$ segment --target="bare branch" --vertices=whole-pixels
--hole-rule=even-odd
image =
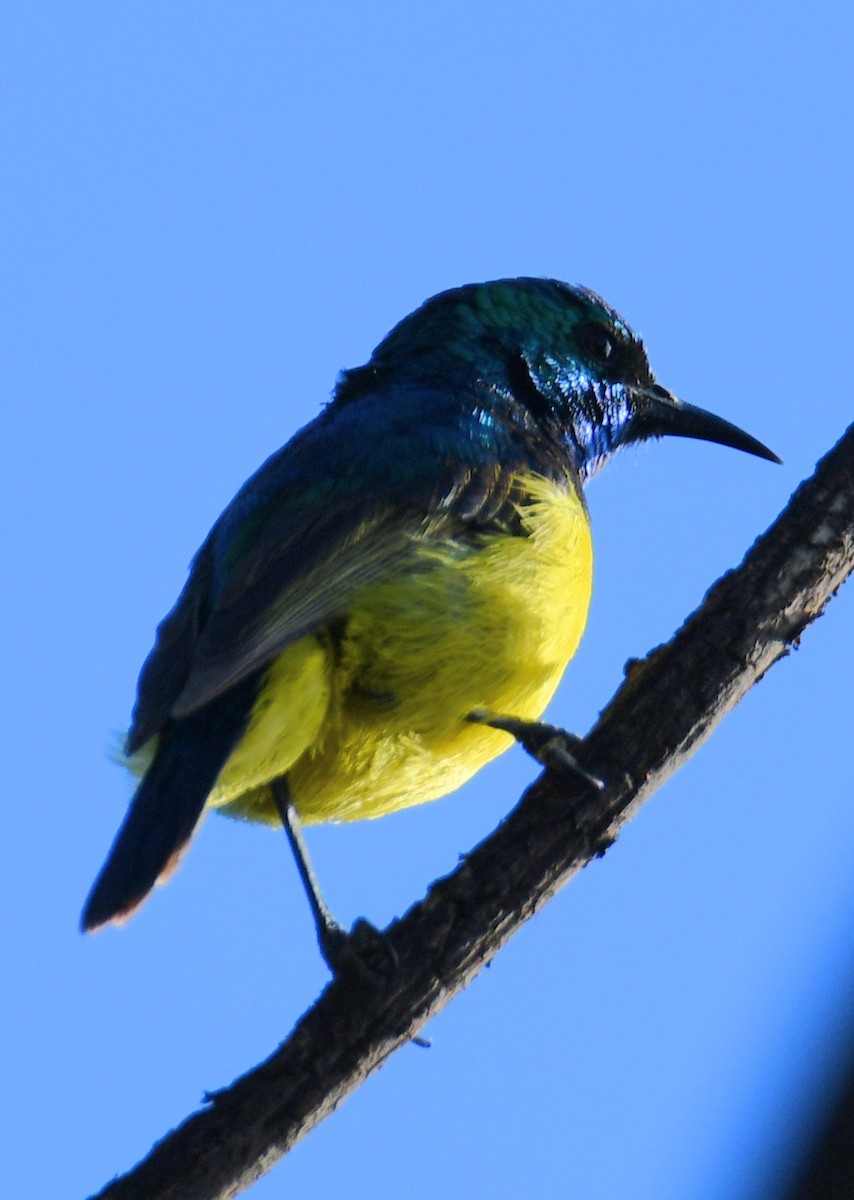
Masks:
[[[722,578],[670,642],[628,666],[626,679],[586,740],[584,764],[609,783],[600,794],[574,778],[545,773],[530,787],[510,816],[447,877],[435,883],[424,900],[386,930],[399,958],[399,969],[391,978],[354,971],[330,984],[271,1058],[208,1099],[208,1104],[155,1146],[146,1159],[99,1194],[103,1200],[208,1200],[234,1196],[255,1181],[460,991],[527,919],[594,856],[602,855],[640,805],[671,775],[817,616],[854,567],[854,429],[853,425],[737,569]]]

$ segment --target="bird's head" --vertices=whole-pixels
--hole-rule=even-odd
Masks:
[[[655,381],[642,341],[619,314],[594,292],[550,279],[517,278],[470,285],[438,294],[398,324],[375,350],[368,365],[344,374],[337,397],[343,402],[388,378],[400,383],[442,382],[490,397],[517,405],[534,421],[562,439],[582,476],[590,476],[621,446],[668,434],[717,442],[775,462],[780,460],[767,447],[734,425],[698,407],[684,403]]]

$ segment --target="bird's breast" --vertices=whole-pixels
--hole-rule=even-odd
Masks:
[[[497,532],[470,539],[427,540],[414,545],[411,557],[390,576],[363,588],[352,601],[333,667],[329,713],[317,741],[289,773],[296,802],[306,821],[369,817],[449,793],[512,742],[506,734],[465,722],[466,713],[479,708],[532,720],[541,716],[580,640],[586,620],[592,585],[592,550],[587,513],[575,488],[536,477],[525,478],[516,534]]]

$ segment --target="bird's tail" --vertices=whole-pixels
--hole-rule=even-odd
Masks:
[[[244,732],[247,721],[243,719],[212,720],[208,710],[168,724],[160,735],[157,753],[139,785],[106,860],[88,896],[81,918],[81,929],[89,932],[111,922],[119,923],[130,917],[157,884],[167,878],[177,865],[199,823],[207,799],[226,760]],[[225,696],[217,703],[221,705],[231,697]]]

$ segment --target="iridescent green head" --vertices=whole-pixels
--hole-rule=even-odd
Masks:
[[[367,365],[343,375],[335,399],[343,404],[388,380],[399,386],[432,382],[492,396],[497,404],[504,398],[523,404],[536,420],[548,424],[551,434],[560,433],[581,474],[589,477],[619,446],[657,436],[674,435],[718,442],[773,461],[780,461],[764,445],[725,420],[682,402],[655,381],[643,344],[624,319],[594,292],[553,280],[524,277],[463,286],[438,294],[399,323],[377,347]]]

